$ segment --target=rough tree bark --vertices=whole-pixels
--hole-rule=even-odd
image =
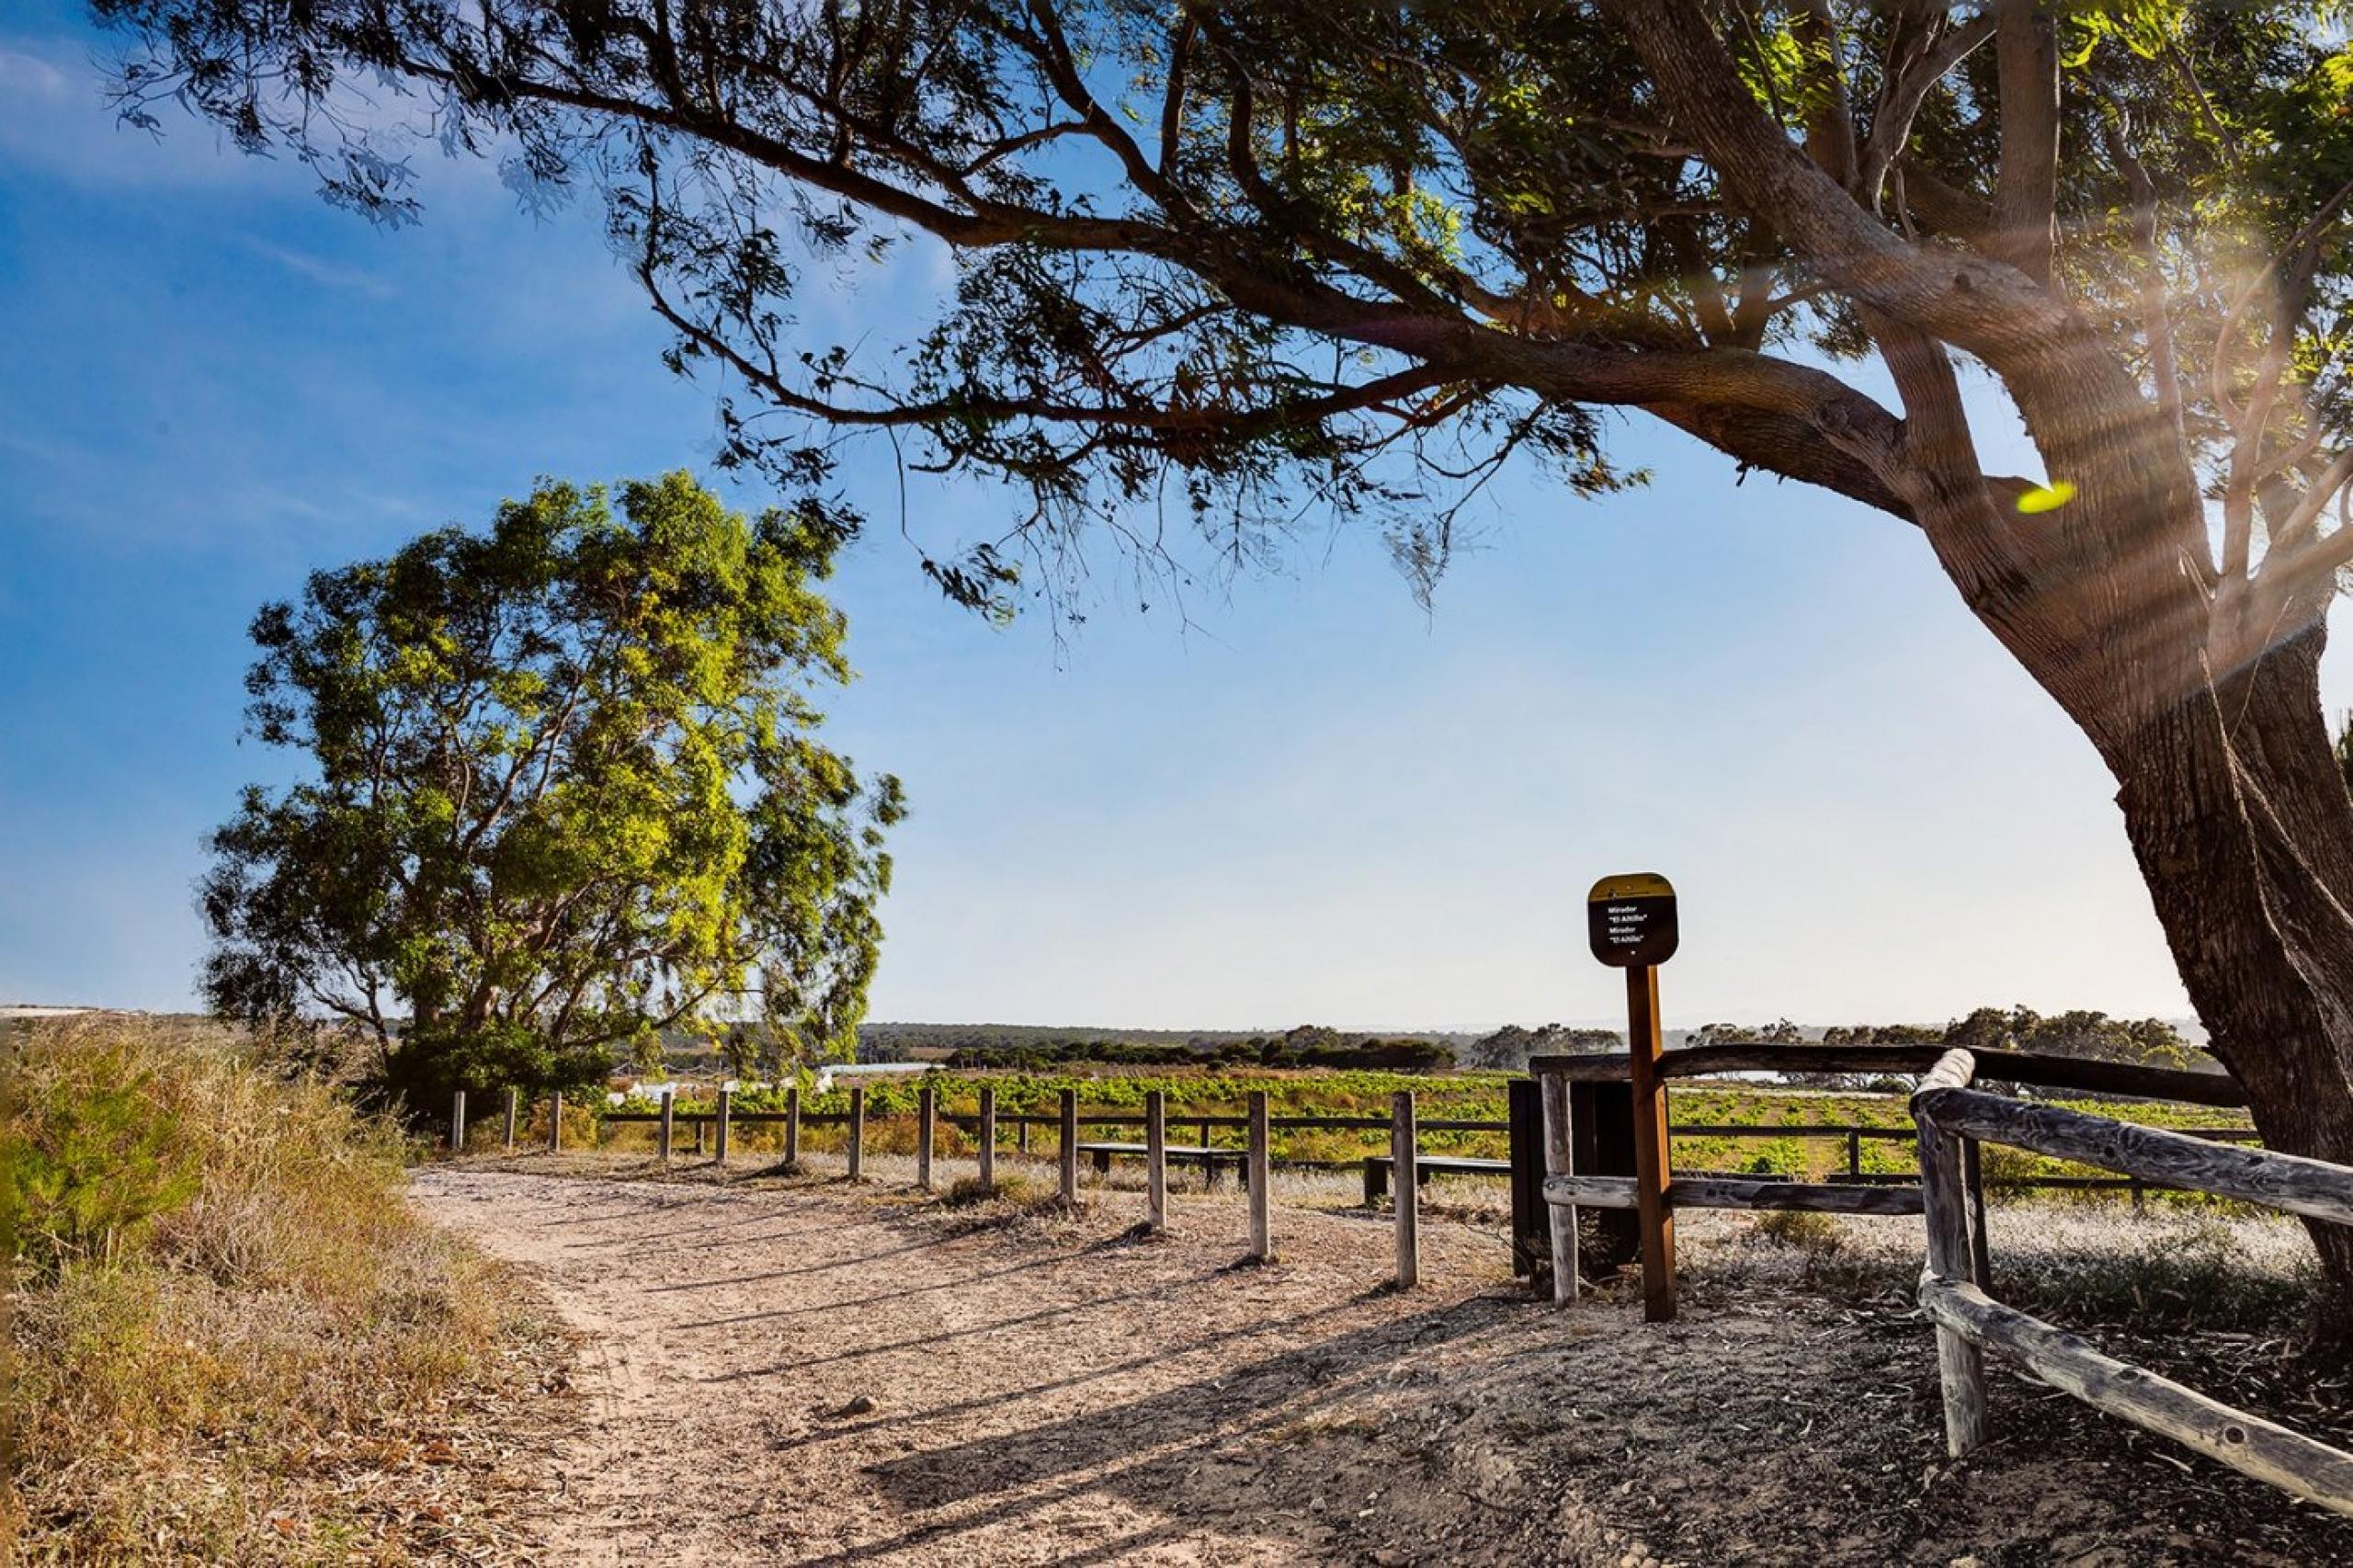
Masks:
[[[2353,883],[2353,814],[2320,708],[2316,671],[2325,634],[2317,623],[2148,723],[2111,756],[2130,839],[2193,1004],[2212,1035],[2212,1048],[2246,1090],[2256,1123],[2272,1147],[2342,1164],[2353,1161],[2353,924],[2341,891]],[[2326,1338],[2353,1341],[2353,1232],[2321,1221],[2309,1224],[2331,1288],[2321,1326]]]

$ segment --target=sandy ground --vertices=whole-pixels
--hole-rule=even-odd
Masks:
[[[1096,1189],[1078,1216],[922,1200],[895,1181],[665,1181],[574,1176],[545,1157],[421,1171],[417,1201],[538,1278],[584,1338],[585,1417],[557,1454],[538,1525],[547,1562],[1192,1563],[1403,1562],[2102,1564],[2353,1562],[2353,1528],[2003,1374],[1993,1390],[2000,1442],[1961,1467],[1944,1461],[1929,1333],[1902,1293],[1838,1301],[1752,1268],[1709,1274],[1704,1254],[1745,1245],[1729,1231],[1689,1230],[1692,1278],[1681,1323],[1654,1327],[1614,1294],[1563,1314],[1532,1303],[1508,1278],[1502,1233],[1492,1225],[1427,1221],[1421,1290],[1386,1290],[1392,1254],[1386,1217],[1279,1207],[1275,1265],[1242,1267],[1243,1208],[1233,1195],[1181,1195],[1170,1236],[1135,1239],[1136,1195]]]

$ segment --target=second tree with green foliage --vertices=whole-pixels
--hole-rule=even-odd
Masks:
[[[382,1087],[415,1108],[438,1108],[453,1088],[564,1086],[599,1080],[620,1051],[706,1019],[758,1017],[784,1053],[847,1045],[862,1013],[881,937],[875,906],[890,882],[881,834],[904,810],[895,778],[859,778],[849,759],[818,742],[817,690],[848,681],[844,618],[819,592],[841,538],[817,512],[770,511],[750,521],[681,472],[607,491],[551,482],[501,508],[485,534],[451,527],[419,538],[390,558],[313,574],[299,603],[266,606],[252,628],[262,655],[249,676],[251,731],[265,744],[308,754],[306,775],[280,792],[249,786],[237,814],[210,839],[217,861],[199,890],[213,940],[204,987],[217,1011],[258,1021],[338,1019],[373,1038]]]

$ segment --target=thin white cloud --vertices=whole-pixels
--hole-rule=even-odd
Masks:
[[[244,242],[250,249],[304,278],[330,290],[358,294],[372,299],[388,299],[397,291],[392,283],[378,275],[363,269],[345,267],[294,248],[250,237]]]
[[[268,166],[240,153],[209,127],[188,118],[162,136],[124,123],[107,99],[107,62],[85,41],[0,36],[0,156],[19,168],[77,184],[110,186],[210,185],[258,177]]]

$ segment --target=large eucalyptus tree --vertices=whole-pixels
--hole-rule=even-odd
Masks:
[[[619,243],[676,335],[675,364],[722,381],[733,458],[823,494],[840,427],[879,426],[939,467],[1002,476],[1022,499],[1005,534],[928,567],[957,599],[998,604],[1029,560],[1052,566],[1089,530],[1158,546],[1148,501],[1178,494],[1216,549],[1249,560],[1307,503],[1376,515],[1422,582],[1444,565],[1453,500],[1518,453],[1582,494],[1615,486],[1594,410],[1636,408],[1761,472],[1836,491],[1920,531],[1971,610],[2083,729],[2116,777],[2123,821],[2192,999],[2277,1146],[2353,1163],[2353,822],[2315,688],[2327,609],[2353,551],[2346,349],[2353,72],[2339,9],[2326,5],[1852,5],[1835,0],[1368,0],[1223,6],[1171,0],[93,0],[132,40],[121,85],[135,117],[176,97],[256,149],[292,150],[321,171],[329,198],[395,222],[415,212],[402,135],[507,160],[519,190],[599,187]],[[954,294],[904,353],[868,358],[794,335],[788,300],[811,256],[926,235],[955,251]],[[1972,366],[2017,407],[2045,472],[1986,472],[1961,389]],[[2353,1320],[2353,1236],[2318,1237],[2342,1314]],[[1875,356],[1897,392],[1889,408],[1837,369]]]

